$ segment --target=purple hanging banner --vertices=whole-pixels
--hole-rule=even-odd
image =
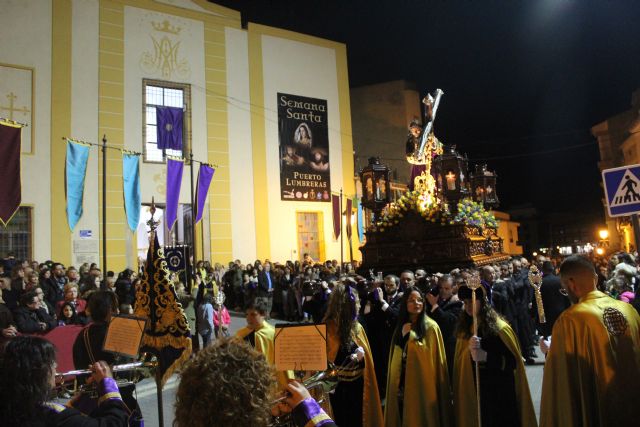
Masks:
[[[197,209],[196,214],[196,224],[202,219],[204,211],[204,206],[206,199],[209,187],[215,170],[210,166],[205,164],[201,164],[199,170],[197,182],[196,201],[196,205]]]
[[[165,212],[167,229],[171,230],[177,219],[177,214],[184,164],[184,160],[167,157],[167,171],[166,194],[166,214]]]
[[[182,150],[183,122],[183,109],[175,107],[156,107],[157,131],[157,149],[165,149]]]
[[[341,223],[340,200],[340,196],[336,195],[332,195],[331,198],[332,201],[333,225],[334,236],[336,240],[340,237],[341,229]]]

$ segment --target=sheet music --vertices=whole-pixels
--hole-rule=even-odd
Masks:
[[[275,366],[278,371],[291,370],[322,371],[327,369],[326,325],[322,324],[318,325],[298,325],[279,328],[276,326],[275,349]]]
[[[146,323],[146,319],[141,318],[114,316],[111,321],[105,339],[103,347],[104,351],[115,353],[133,358],[137,358]]]

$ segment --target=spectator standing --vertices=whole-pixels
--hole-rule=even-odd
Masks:
[[[265,262],[263,269],[258,275],[257,301],[261,301],[265,305],[266,311],[266,315],[267,321],[270,317],[270,315],[273,305],[273,295],[275,287],[275,282],[271,270],[271,265],[269,262]]]
[[[437,323],[441,332],[449,370],[449,375],[453,376],[453,370],[456,341],[456,326],[461,312],[463,308],[463,304],[453,292],[453,276],[446,274],[438,279],[438,285],[433,291],[426,294],[425,297],[428,303],[427,311],[427,315]]]
[[[367,298],[363,313],[364,322],[373,358],[380,396],[385,396],[390,351],[392,338],[400,310],[401,302],[403,293],[399,291],[400,279],[394,275],[388,275],[384,278],[383,287],[378,286],[374,288]]]
[[[543,280],[541,284],[540,291],[542,298],[546,321],[545,323],[539,323],[537,307],[534,300],[534,311],[537,323],[537,328],[541,335],[541,340],[550,336],[555,322],[563,311],[570,307],[571,304],[568,296],[562,293],[563,289],[561,283],[560,278],[554,274],[555,270],[551,261],[544,261],[542,265]]]

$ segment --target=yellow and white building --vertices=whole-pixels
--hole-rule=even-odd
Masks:
[[[147,246],[143,232],[131,233],[126,224],[122,188],[122,160],[119,150],[107,150],[106,195],[102,191],[102,161],[99,148],[92,147],[85,182],[84,213],[73,233],[67,225],[64,183],[65,137],[99,143],[105,134],[109,145],[143,153],[141,164],[142,203],[165,203],[166,169],[162,155],[148,140],[154,131],[151,117],[146,114],[146,105],[157,102],[182,104],[186,110],[187,144],[192,147],[194,158],[217,165],[208,198],[204,219],[196,228],[196,257],[223,263],[238,258],[246,262],[266,258],[281,261],[300,258],[307,251],[322,259],[340,259],[340,241],[333,237],[331,203],[281,201],[277,104],[277,92],[327,100],[332,191],[354,195],[353,153],[346,48],[344,44],[251,23],[243,29],[239,12],[201,0],[3,0],[0,22],[0,116],[30,124],[23,133],[22,176],[22,208],[8,229],[0,232],[2,249],[23,250],[27,257],[43,261],[51,258],[69,264],[101,260],[102,200],[106,196],[108,269],[115,271],[136,265],[138,254]],[[190,205],[190,170],[185,166],[180,203]],[[359,256],[357,237],[354,231],[354,256]],[[298,243],[317,242],[310,248]],[[346,238],[343,253],[349,254]]]

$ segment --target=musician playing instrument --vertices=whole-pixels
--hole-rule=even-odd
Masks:
[[[267,427],[271,421],[270,407],[275,397],[273,393],[274,381],[270,365],[265,359],[264,355],[257,352],[246,342],[236,339],[222,338],[200,352],[184,366],[176,395],[174,426],[179,427]],[[337,427],[311,396],[305,387],[293,380],[287,385],[288,395],[286,402],[292,413],[292,419],[296,426],[323,427]]]
[[[56,349],[50,342],[40,337],[26,336],[18,336],[9,341],[0,357],[0,424],[4,427],[32,426],[39,427],[59,426],[72,427],[76,426],[91,427],[126,427],[129,414],[121,398],[117,385],[112,377],[110,367],[103,361],[98,361],[89,367],[92,372],[91,381],[97,385],[97,390],[100,396],[98,407],[89,417],[73,407],[75,399],[65,406],[48,401],[55,385]]]
[[[405,292],[401,300],[398,320],[392,341],[386,394],[385,427],[412,426],[435,427],[433,426],[450,426],[452,422],[451,390],[443,340],[438,323],[426,316],[424,295],[416,288],[409,287]]]
[[[265,320],[267,313],[267,308],[265,303],[261,302],[256,302],[247,306],[246,313],[247,326],[237,331],[235,336],[247,342],[256,350],[264,355],[268,363],[273,366],[275,362],[275,328]],[[291,372],[287,371],[276,371],[276,379],[279,387],[282,391],[286,389],[289,381],[293,376]]]
[[[117,357],[113,354],[103,350],[103,345],[112,317],[117,314],[118,306],[117,296],[112,291],[100,290],[92,293],[89,298],[86,311],[90,315],[92,322],[79,333],[73,345],[73,361],[76,369],[85,369],[100,360],[112,365],[116,362]],[[135,397],[135,384],[128,384],[123,386],[121,392],[127,407],[131,413],[129,420],[129,426],[138,426],[143,425],[141,410]],[[78,405],[84,412],[91,413],[96,404],[95,399],[85,396]],[[119,363],[132,361],[124,356],[118,356]],[[84,378],[80,376],[76,378],[79,384],[84,383]]]
[[[327,349],[329,361],[338,366],[346,366],[353,359],[355,366],[349,370],[343,369],[340,375],[340,381],[334,392],[330,397],[331,405],[336,423],[340,426],[357,427],[361,426],[372,427],[381,427],[383,423],[383,416],[372,355],[367,337],[363,328],[357,320],[359,309],[359,299],[356,289],[344,284],[337,284],[332,291],[326,314],[323,320],[327,325]]]

